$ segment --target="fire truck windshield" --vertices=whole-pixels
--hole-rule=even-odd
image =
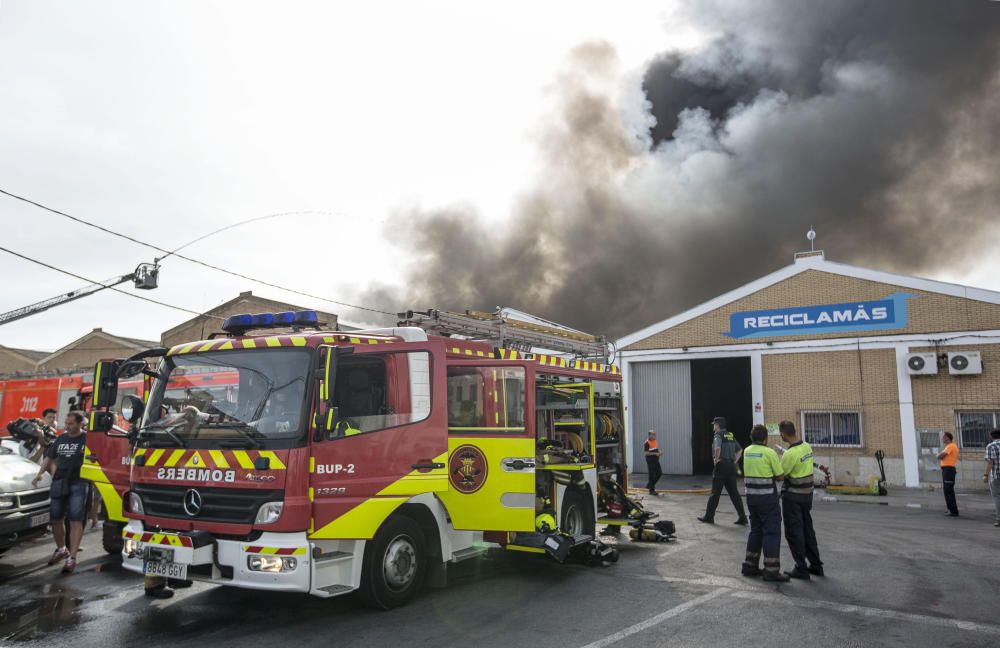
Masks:
[[[166,357],[161,365],[149,399],[139,432],[140,443],[151,445],[175,445],[204,447],[242,445],[259,448],[273,441],[287,442],[301,438],[310,359],[309,352],[303,349],[266,349],[208,353],[196,353]]]

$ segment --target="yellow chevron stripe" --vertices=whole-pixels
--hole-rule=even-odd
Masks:
[[[165,461],[164,466],[167,467],[172,467],[176,465],[184,455],[185,451],[179,449],[173,451],[168,459]]]
[[[299,336],[292,336],[291,339],[293,346],[297,347],[301,347],[306,345],[306,341],[305,337]]]
[[[207,467],[207,464],[198,451],[195,451],[184,465],[184,467]]]
[[[284,470],[286,467],[273,451],[264,450],[259,452],[260,456],[269,459],[269,465],[271,470]]]
[[[230,467],[228,462],[225,457],[222,451],[216,450],[210,450],[209,453],[212,460],[217,468],[226,469]]]
[[[280,347],[281,345],[280,340],[276,337],[268,337],[264,339],[264,341],[267,347]]]
[[[199,347],[198,352],[202,352],[207,351],[215,344],[216,344],[216,341],[210,341]]]
[[[145,465],[150,467],[154,467],[164,453],[164,449],[155,449],[147,458]]]
[[[231,340],[228,340],[221,345],[220,345],[218,349],[216,350],[231,350],[234,348],[233,344]]]
[[[245,469],[254,469],[254,464],[250,459],[247,451],[243,450],[235,450],[234,454],[241,467]]]
[[[256,349],[256,342],[252,339],[246,339],[242,341],[242,348],[247,349]]]

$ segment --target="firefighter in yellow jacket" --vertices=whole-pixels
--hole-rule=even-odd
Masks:
[[[781,517],[777,485],[784,478],[780,460],[776,452],[767,445],[768,432],[765,426],[757,424],[751,431],[752,444],[743,452],[745,489],[750,519],[750,528],[745,559],[742,566],[743,576],[756,576],[763,573],[763,581],[788,582],[790,577],[780,571]],[[764,568],[762,573],[759,564],[762,549],[764,556]]]

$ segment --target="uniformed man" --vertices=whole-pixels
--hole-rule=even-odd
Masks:
[[[647,465],[648,475],[648,481],[647,486],[648,490],[651,495],[658,495],[655,489],[658,481],[662,475],[662,469],[660,463],[661,452],[659,449],[655,430],[649,430],[647,439],[644,444],[644,453]]]
[[[705,515],[697,520],[706,523],[714,523],[714,516],[723,488],[726,490],[738,514],[737,525],[747,525],[747,519],[738,489],[737,470],[737,463],[743,450],[739,443],[735,439],[734,435],[726,429],[726,421],[724,417],[717,417],[712,421],[714,430],[713,443],[713,460],[714,466],[712,490],[709,498]]]
[[[779,430],[782,440],[788,446],[781,458],[781,464],[785,477],[783,484],[782,507],[785,536],[796,567],[788,575],[792,578],[810,580],[810,574],[820,576],[824,575],[811,515],[814,466],[812,448],[800,438],[792,421],[784,420],[779,425]]]
[[[764,555],[763,580],[777,582],[788,582],[790,577],[780,571],[780,550],[781,516],[776,482],[784,480],[779,457],[775,451],[767,446],[768,431],[764,425],[754,425],[751,434],[752,445],[743,452],[744,476],[748,508],[750,515],[750,528],[745,559],[742,565],[743,576],[756,576],[762,573],[759,564],[761,550]]]

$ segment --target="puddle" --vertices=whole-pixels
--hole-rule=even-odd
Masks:
[[[85,602],[92,602],[109,598],[109,595],[90,595],[62,584],[51,583],[42,585],[37,592],[24,592],[20,598],[16,597],[7,601],[0,610],[0,641],[21,641],[37,639],[55,630],[60,630],[79,625],[83,617],[82,609]]]

